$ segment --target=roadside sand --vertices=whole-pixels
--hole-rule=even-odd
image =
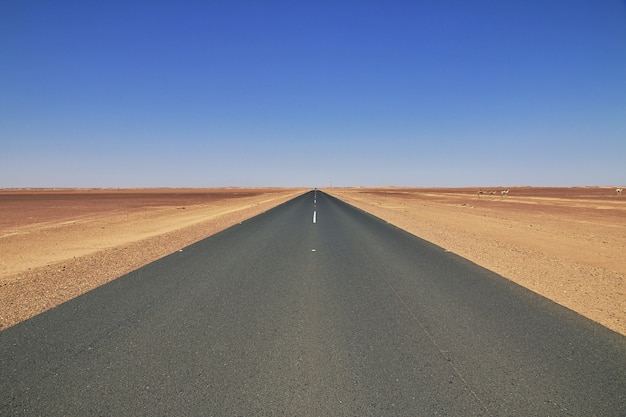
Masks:
[[[325,191],[443,248],[461,255],[626,336],[626,197],[617,197],[610,187],[553,188],[512,188],[506,198],[498,194],[477,196],[478,189],[411,189],[391,188],[369,189],[329,189]],[[0,330],[9,327],[190,244],[269,209],[306,191],[302,189],[151,189],[143,190],[0,190]]]
[[[478,189],[412,189],[390,188],[368,189],[328,189],[324,191],[437,245],[468,259],[626,336],[626,198],[616,196],[612,187],[543,188],[520,187],[510,189],[508,196],[502,196],[499,189],[484,189],[486,194],[478,195]]]
[[[25,190],[0,191],[0,330],[9,327],[88,291],[177,250],[263,212],[303,193],[304,189],[212,189],[206,190],[151,189],[147,190]]]

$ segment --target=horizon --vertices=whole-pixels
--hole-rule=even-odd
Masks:
[[[314,190],[337,189],[386,189],[439,190],[469,190],[510,189],[577,189],[581,188],[598,189],[608,189],[613,190],[617,188],[624,187],[619,185],[584,185],[562,186],[508,185],[463,186],[455,187],[408,186],[380,185],[382,186],[337,186],[317,187],[295,186],[291,187],[271,186],[226,186],[204,187],[161,187],[157,186],[149,187],[10,187],[0,188],[0,192],[13,191],[113,191],[152,190],[187,190],[191,191],[200,190],[226,190],[239,189],[243,190],[292,189]]]
[[[504,187],[478,184],[523,184],[534,187],[587,187],[599,184],[626,184],[626,1],[561,0],[517,2],[452,0],[409,2],[399,1],[269,2],[234,1],[131,4],[116,1],[92,4],[74,1],[54,5],[40,0],[30,4],[6,2],[0,5],[0,92],[0,188],[271,188],[384,187],[445,188]]]

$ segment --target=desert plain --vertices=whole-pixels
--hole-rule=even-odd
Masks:
[[[618,196],[613,187],[582,187],[560,188],[512,187],[505,196],[500,192],[505,188],[329,188],[324,191],[446,250],[461,256],[626,336],[626,196]],[[302,189],[258,188],[223,188],[219,189],[20,189],[0,190],[0,330],[5,329],[166,255],[272,208],[307,191]]]

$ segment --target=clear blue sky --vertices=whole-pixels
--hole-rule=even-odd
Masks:
[[[24,1],[0,0],[0,187],[94,187],[329,186],[353,186],[626,185],[626,3],[619,0],[569,0],[257,1]]]

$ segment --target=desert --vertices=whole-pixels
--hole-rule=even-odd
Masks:
[[[327,190],[333,195],[396,226],[461,256],[607,327],[626,336],[626,288],[625,284],[626,264],[626,200],[617,193],[615,187],[575,187],[557,188],[543,187],[418,189],[386,187],[361,189],[356,188]]]
[[[624,278],[626,271],[626,197],[619,196],[612,187],[410,188],[385,187],[381,188],[328,188],[324,191],[415,235],[468,259],[626,336],[626,293]],[[0,191],[0,330],[5,329],[166,255],[263,212],[303,193],[307,189],[255,188],[223,188],[219,189],[15,189]]]
[[[18,323],[193,243],[270,209],[304,192],[300,189],[256,188],[221,188],[217,189],[44,189],[4,190],[0,192],[0,330]]]

